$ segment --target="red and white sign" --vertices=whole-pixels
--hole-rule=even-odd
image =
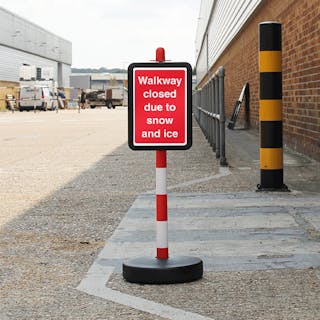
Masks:
[[[177,146],[185,147],[188,143],[188,93],[187,78],[188,72],[187,67],[140,67],[138,66],[133,68],[132,81],[132,143],[134,147],[144,147],[151,146],[155,147],[162,146]]]

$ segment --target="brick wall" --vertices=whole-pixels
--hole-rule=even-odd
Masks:
[[[226,71],[225,84],[225,98],[227,119],[230,117],[235,102],[238,98],[244,84],[249,81],[251,98],[250,111],[250,118],[251,126],[258,128],[259,124],[259,76],[258,53],[258,23],[265,21],[277,21],[282,23],[282,50],[283,72],[283,108],[284,144],[315,159],[320,160],[320,0],[265,0],[260,6],[238,35],[211,69],[213,73],[220,65],[224,66]],[[237,121],[243,122],[243,107]]]

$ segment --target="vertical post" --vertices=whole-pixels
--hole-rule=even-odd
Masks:
[[[169,259],[168,246],[168,225],[167,202],[166,173],[167,161],[167,154],[166,150],[156,150],[156,225],[156,232],[157,246],[156,259]],[[156,48],[156,61],[160,63],[165,61],[165,52],[164,48]]]
[[[199,110],[199,124],[202,131],[203,131],[202,121],[203,117],[202,112],[203,111]],[[200,93],[200,108],[204,107],[203,106],[203,88],[199,89],[201,90]]]
[[[207,83],[204,87],[205,97],[205,105],[203,106],[204,112],[204,133],[207,140],[208,140],[207,128],[208,118],[208,117],[205,111],[207,110],[208,102],[208,96]]]
[[[260,105],[259,109],[260,131],[260,183],[257,190],[265,190],[269,191],[276,190],[287,190],[287,188],[283,183],[283,142],[282,137],[283,133],[282,118],[282,71],[281,52],[282,48],[281,31],[281,24],[277,22],[264,22],[259,24],[259,61],[260,83]]]
[[[36,113],[36,88],[34,85],[34,113]]]
[[[204,108],[205,114],[204,112],[205,116],[205,120],[206,118],[205,125],[205,129],[206,137],[207,141],[209,141],[208,132],[208,113],[207,115],[208,107],[208,103],[209,99],[208,94],[208,82],[205,86],[206,98],[206,104]]]
[[[157,252],[156,257],[159,259],[169,259],[168,248],[168,227],[167,192],[166,181],[167,155],[166,150],[157,150],[156,153],[156,230],[157,248]]]
[[[215,134],[216,140],[216,157],[217,159],[220,158],[220,123],[217,117],[215,118],[216,128],[216,136]],[[219,81],[217,75],[214,76],[215,86],[215,111],[216,115],[219,115]]]
[[[225,72],[224,67],[220,67],[217,73],[219,85],[219,112],[220,132],[220,165],[222,166],[226,166],[227,164],[225,153],[225,117],[224,96],[224,80]]]
[[[245,129],[249,129],[250,127],[250,88],[249,83],[246,83],[245,92],[244,91],[245,101]]]
[[[213,102],[212,85],[212,79],[210,79],[209,86],[209,94],[210,98],[209,109],[210,114],[209,117],[209,127],[210,141],[210,145],[212,148],[214,143],[213,140],[213,134],[212,130],[213,126],[213,116],[212,118],[213,110]]]
[[[210,132],[210,113],[209,115],[210,109],[210,102],[211,104],[210,97],[210,83],[208,80],[207,87],[207,95],[208,99],[207,106],[206,112],[207,110],[207,129],[208,143],[210,143],[210,137],[211,139]]]
[[[156,219],[157,241],[157,250],[156,257],[142,257],[128,260],[123,263],[123,276],[125,280],[135,283],[152,284],[165,284],[189,282],[200,279],[203,275],[203,261],[197,257],[179,256],[169,258],[168,249],[168,221],[167,198],[166,175],[166,150],[157,150],[157,148],[165,148],[153,146],[156,150]],[[128,69],[128,83],[129,101],[128,105],[129,113],[129,145],[133,150],[137,149],[133,142],[134,132],[133,133],[134,122],[135,102],[136,97],[140,97],[143,95],[138,95],[134,89],[134,82],[135,76],[134,71],[136,66],[146,64],[131,64]],[[191,145],[190,101],[191,91],[191,68],[189,64],[183,63],[187,71],[185,80],[186,98],[185,105],[179,103],[179,108],[186,108],[187,129],[190,135],[188,138],[189,142],[186,146],[188,149]],[[158,48],[156,52],[156,61],[159,63],[156,68],[160,70],[170,69],[171,63],[160,63],[165,61],[165,52],[163,48]],[[201,100],[205,98],[205,96],[201,96]],[[139,107],[143,106],[142,102]]]
[[[216,103],[215,96],[216,98],[215,89],[215,79],[213,76],[212,81],[212,109],[213,117],[212,121],[213,125],[212,132],[213,130],[213,145],[212,147],[214,152],[216,152],[216,117],[215,119],[216,113]]]

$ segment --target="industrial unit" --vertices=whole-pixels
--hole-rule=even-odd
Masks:
[[[70,75],[70,86],[75,88],[86,89],[103,90],[108,89],[114,87],[123,87],[127,88],[127,73],[74,73]]]
[[[127,87],[127,73],[74,73],[70,75],[70,86],[72,91],[82,89],[87,93],[88,102],[91,107],[102,105],[106,105],[105,98],[98,101],[92,98],[103,93],[110,98],[106,100],[113,100],[112,105],[127,105],[128,98]],[[119,100],[122,103],[118,104]]]
[[[50,67],[54,69],[54,79],[59,87],[69,87],[69,77],[71,72],[72,54],[72,46],[71,42],[60,37],[25,19],[18,16],[0,6],[0,87],[4,86],[17,85],[19,80],[19,68],[23,65],[33,65],[40,70],[44,67]]]
[[[282,24],[282,65],[283,133],[284,143],[299,152],[318,160],[320,159],[320,62],[319,58],[320,44],[320,31],[319,26],[320,14],[319,0],[287,0],[283,1],[271,0],[247,0],[243,1],[233,0],[228,1],[220,0],[202,0],[200,10],[195,44],[196,48],[196,63],[197,87],[201,89],[221,65],[225,68],[225,100],[226,116],[230,119],[235,104],[244,85],[249,82],[250,88],[250,111],[248,116],[242,108],[239,118],[240,122],[249,119],[252,128],[259,128],[259,62],[258,27],[259,23],[267,21],[276,21]]]

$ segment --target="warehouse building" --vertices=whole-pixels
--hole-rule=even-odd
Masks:
[[[241,1],[235,0],[202,0],[201,4],[196,37],[196,61],[197,87],[201,88],[217,69],[220,65],[225,67],[225,98],[226,116],[230,119],[234,105],[238,98],[244,84],[248,82],[250,86],[250,124],[252,128],[259,128],[259,58],[258,27],[259,23],[267,21],[279,21],[282,25],[282,68],[283,90],[283,132],[284,144],[298,151],[320,161],[320,13],[320,0],[245,0]],[[245,117],[243,108],[238,121],[244,121]]]
[[[97,73],[95,74],[91,74],[91,88],[94,89],[101,90],[107,89],[111,87],[127,87],[127,73]]]
[[[127,88],[127,73],[74,73],[70,75],[70,86],[74,88],[87,89],[99,90],[103,90],[115,87],[123,87]]]
[[[19,68],[23,65],[35,65],[39,70],[43,67],[52,67],[54,70],[54,79],[59,87],[69,87],[69,77],[71,72],[72,54],[72,46],[71,42],[60,37],[25,19],[18,16],[0,6],[0,87],[17,85],[19,80]]]

